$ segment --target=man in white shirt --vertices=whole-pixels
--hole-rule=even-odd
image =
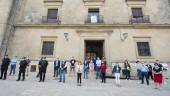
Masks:
[[[166,80],[167,78],[168,80],[168,64],[166,63],[164,63],[162,64],[163,68],[163,74]]]
[[[99,57],[98,57],[96,61],[96,79],[100,78],[100,70],[101,62],[102,62]]]
[[[14,56],[10,63],[11,64],[10,68],[11,67],[9,75],[11,75],[13,72],[13,75],[15,75],[15,71],[17,62],[17,56]]]
[[[140,81],[141,79],[141,71],[142,63],[141,65],[140,61],[136,61],[137,67],[136,65],[137,69],[137,75],[139,79]]]
[[[141,82],[142,80],[141,84],[144,84],[144,77],[146,79],[147,85],[149,85],[148,74],[149,70],[148,67],[143,63],[145,62],[142,62],[141,73],[142,78]]]

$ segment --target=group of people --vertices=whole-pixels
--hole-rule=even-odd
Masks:
[[[16,55],[15,57],[11,59],[7,56],[9,55],[5,55],[2,61],[1,68],[1,74],[0,79],[1,79],[5,80],[7,76],[8,67],[10,64],[10,69],[11,67],[9,75],[13,74],[14,75],[15,75],[15,71],[17,62],[17,57]],[[25,57],[22,57],[21,61],[20,59],[19,68],[19,72],[17,81],[19,81],[21,78],[21,74],[22,76],[22,81],[26,80],[25,79],[25,73],[27,72],[26,76],[27,75],[28,77],[28,68],[30,61],[30,59]]]
[[[137,74],[140,81],[141,79],[141,84],[144,84],[144,77],[146,80],[147,85],[149,85],[149,79],[153,80],[155,84],[155,89],[157,89],[161,88],[163,81],[163,73],[164,69],[166,72],[168,68],[163,66],[163,65],[159,63],[159,60],[156,60],[153,66],[145,63],[143,62],[138,61],[136,62],[137,64]]]
[[[88,56],[88,58],[83,61],[85,62],[78,61],[73,58],[75,57],[72,57],[70,61],[68,61],[70,64],[70,66],[68,66],[67,62],[62,60],[58,60],[60,59],[58,57],[54,62],[54,74],[53,76],[59,79],[59,82],[65,82],[66,77],[65,76],[66,72],[67,74],[67,69],[70,69],[69,74],[69,76],[73,75],[75,77],[77,73],[77,84],[80,85],[81,85],[82,81],[82,75],[83,73],[83,78],[85,79],[89,79],[89,77],[91,78],[95,78],[95,72],[96,74],[96,79],[102,78],[100,79],[102,79],[102,83],[105,83],[106,82],[105,78],[106,70],[107,66],[106,68],[106,61],[104,57],[103,56],[102,61],[98,56],[97,60],[96,58],[90,59]],[[66,67],[70,67],[71,68],[68,68]]]
[[[71,60],[66,61],[64,60],[60,60],[58,57],[54,62],[54,72],[53,76],[61,82],[65,83],[66,79],[66,75],[68,72],[68,68],[69,70],[69,76],[73,75],[75,78],[77,74],[77,85],[79,85],[81,86],[82,81],[82,77],[85,79],[90,79],[88,78],[95,79],[101,79],[102,84],[103,83],[106,83],[106,74],[107,64],[106,59],[104,56],[101,60],[100,57],[89,58],[88,56],[83,62],[77,60],[72,57]],[[154,80],[156,87],[154,88],[158,89],[158,84],[160,88],[161,87],[163,80],[163,76],[162,74],[163,70],[167,70],[162,64],[161,65],[157,59],[153,66],[150,65],[140,61],[136,61],[137,67],[137,75],[139,80],[141,80],[141,84],[144,84],[144,77],[146,80],[147,85],[149,85],[149,81],[150,77],[153,81]],[[120,82],[121,72],[125,75],[125,79],[130,80],[131,78],[131,66],[127,59],[124,62],[124,68],[121,68],[121,67],[117,61],[113,66],[112,70],[112,74],[115,78],[115,82],[117,86],[120,86]],[[16,56],[11,59],[7,56],[9,55],[5,55],[2,61],[1,68],[1,72],[0,79],[1,79],[5,80],[7,75],[8,67],[10,64],[10,71],[9,75],[13,74],[14,76],[16,67],[17,61],[17,56]],[[25,79],[25,75],[26,71],[28,76],[28,67],[30,63],[31,62],[29,58],[23,57],[22,58],[19,63],[19,70],[18,79],[15,81],[20,81],[22,74],[22,81],[26,80]],[[38,78],[39,76],[39,82],[44,82],[45,80],[46,73],[48,64],[46,57],[42,57],[39,61],[38,65],[39,71],[37,75]],[[70,66],[68,64],[69,62]]]

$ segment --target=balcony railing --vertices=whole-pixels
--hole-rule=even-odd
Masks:
[[[88,23],[93,24],[97,24],[104,23],[103,18],[103,16],[99,15],[88,15],[86,18],[85,23],[87,24]]]
[[[60,18],[59,17],[58,15],[57,18],[48,18],[47,16],[43,16],[42,19],[42,23],[55,23],[60,24],[61,22]]]
[[[135,18],[132,16],[131,15],[129,22],[131,23],[129,24],[138,23],[152,23],[150,21],[150,17],[147,15],[146,15],[142,17],[135,17]]]

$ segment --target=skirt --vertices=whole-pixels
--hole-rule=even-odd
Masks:
[[[163,79],[162,81],[163,77],[162,74],[154,74],[154,82],[157,83],[162,84],[162,83]]]

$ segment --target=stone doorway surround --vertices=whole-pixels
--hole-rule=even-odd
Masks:
[[[78,29],[77,32],[80,38],[80,43],[79,47],[80,51],[79,56],[80,60],[82,60],[83,62],[85,54],[84,49],[85,51],[85,41],[88,40],[103,40],[104,42],[103,46],[104,48],[104,53],[103,53],[106,58],[107,62],[110,63],[110,38],[109,40],[111,33],[112,35],[113,29],[107,29],[91,28],[90,29],[88,28],[86,29]]]

